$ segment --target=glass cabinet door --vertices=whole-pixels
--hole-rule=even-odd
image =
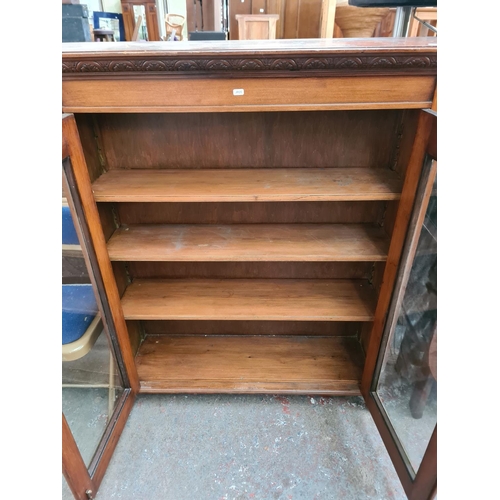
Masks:
[[[411,474],[415,476],[419,468],[437,422],[437,222],[437,181],[434,177],[430,194],[424,214],[422,223],[418,230],[420,235],[414,234],[408,249],[408,258],[404,267],[401,271],[390,311],[385,334],[385,354],[381,362],[376,391],[386,416],[399,440]]]
[[[83,254],[84,248],[76,231],[66,195],[62,203],[62,409],[85,464],[89,467],[112,414],[116,403],[123,391],[123,383],[111,350],[109,337],[99,311],[97,294],[92,283]]]
[[[436,463],[437,437],[437,176],[437,163],[430,155],[426,155],[423,165],[397,274],[385,321],[380,347],[369,391],[365,398],[407,494],[410,500],[429,500],[435,497],[437,480]]]
[[[101,268],[99,264],[94,236],[97,230],[85,209],[85,201],[82,197],[76,174],[87,169],[74,116],[66,113],[63,117],[62,193],[62,366],[62,434],[63,498],[69,500],[72,496],[79,500],[87,500],[95,496],[117,442],[133,404],[135,394],[119,343],[117,329]]]

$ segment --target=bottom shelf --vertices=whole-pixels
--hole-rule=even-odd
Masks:
[[[359,386],[362,374],[363,356],[359,342],[353,337],[314,337],[296,336],[292,337],[240,336],[163,336],[148,336],[142,344],[136,357],[136,363],[143,393],[271,393],[338,395],[360,395]]]

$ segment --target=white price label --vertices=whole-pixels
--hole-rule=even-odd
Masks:
[[[236,96],[240,96],[244,95],[244,89],[233,89],[233,95]]]

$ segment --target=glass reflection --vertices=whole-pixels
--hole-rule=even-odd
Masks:
[[[436,365],[437,343],[437,181],[435,181],[426,211],[423,225],[410,272],[406,281],[402,283],[404,293],[396,313],[397,320],[390,334],[386,353],[378,383],[377,393],[400,441],[415,472],[419,467],[437,421],[437,369]]]
[[[144,5],[133,5],[134,27],[137,23],[141,23],[138,32],[138,40],[148,41],[148,35],[146,21],[146,14]]]
[[[123,389],[106,332],[99,314],[98,298],[92,285],[84,256],[85,249],[79,240],[78,234],[74,226],[67,200],[63,196],[62,211],[62,372],[62,409],[85,464],[89,467],[114,409],[115,404]]]

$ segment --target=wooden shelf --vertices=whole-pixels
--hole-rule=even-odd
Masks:
[[[142,392],[185,393],[261,393],[350,394],[359,394],[359,384],[362,372],[363,357],[360,346],[356,339],[347,337],[261,337],[225,336],[148,336],[140,347],[136,361]]]
[[[367,282],[362,280],[304,280],[284,279],[280,280],[242,279],[213,279],[141,280],[137,279],[128,287],[122,299],[122,305],[125,319],[132,320],[232,320],[317,321],[372,321],[376,303],[376,294]]]
[[[370,225],[318,224],[236,224],[234,225],[135,225],[121,228],[116,231],[108,242],[108,253],[112,261],[319,261],[386,261],[389,243],[387,235],[381,228]]]
[[[402,185],[398,175],[389,169],[347,168],[272,168],[268,169],[217,169],[149,170],[145,169],[129,170],[111,170],[99,177],[92,186],[96,202],[199,202],[246,201],[349,201],[372,200],[396,200],[400,198]]]

